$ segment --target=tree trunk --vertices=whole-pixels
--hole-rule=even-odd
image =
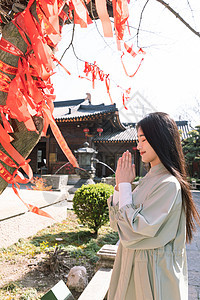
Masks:
[[[15,119],[11,119],[11,124],[13,128],[14,132],[15,133],[11,134],[14,139],[12,144],[17,151],[25,158],[27,157],[38,142],[40,138],[40,136],[43,126],[43,122],[42,118],[35,117],[34,124],[35,122],[36,127],[39,132],[39,134],[33,131],[28,131],[23,122],[20,122]],[[4,26],[2,33],[2,37],[13,44],[17,47],[24,53],[26,52],[27,46],[19,33],[17,28],[11,22]],[[17,67],[18,63],[19,57],[6,52],[0,50],[0,60],[12,66]],[[7,93],[0,91],[0,105],[5,105],[6,103]],[[8,184],[5,180],[0,177],[0,192],[1,194]],[[6,169],[11,173],[13,173],[14,169],[4,164],[3,164]],[[14,76],[9,74],[5,74],[13,80]],[[0,150],[1,150],[8,155],[1,145],[0,146]]]

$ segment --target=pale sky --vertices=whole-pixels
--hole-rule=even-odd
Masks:
[[[118,108],[122,107],[121,89],[116,85],[120,85],[123,88],[132,88],[131,95],[138,91],[146,99],[159,111],[164,111],[168,113],[177,120],[180,118],[185,119],[182,109],[187,111],[192,110],[192,106],[197,106],[197,101],[200,97],[200,39],[192,33],[178,20],[173,16],[161,5],[155,1],[150,1],[144,12],[142,21],[141,30],[139,37],[140,44],[146,52],[143,63],[136,76],[130,79],[125,74],[120,61],[121,52],[117,50],[115,38],[102,38],[102,29],[100,21],[88,26],[88,29],[81,29],[77,24],[75,29],[74,46],[76,54],[80,59],[92,63],[96,61],[98,66],[107,74],[110,74],[111,84],[111,95]],[[110,104],[110,100],[106,92],[105,83],[100,81],[95,83],[95,89],[92,89],[92,83],[85,79],[79,79],[78,76],[83,76],[84,63],[77,59],[70,48],[66,53],[62,61],[63,65],[73,74],[71,76],[67,75],[60,67],[56,68],[56,74],[52,76],[57,101],[84,98],[88,91],[92,96],[92,104],[97,104],[101,103]],[[141,9],[146,1],[132,1],[129,7],[130,16],[129,21],[130,26],[138,27],[138,23]],[[63,30],[62,39],[59,45],[56,55],[58,59],[70,43],[72,34],[72,25],[66,25]],[[141,56],[133,59],[127,52],[125,60],[125,63],[130,74],[134,73],[139,63]],[[136,39],[134,36],[137,30],[131,29],[131,36],[126,32],[124,40],[137,51]],[[194,20],[188,6],[186,0],[179,12],[183,16],[187,15],[187,19],[193,26]],[[199,16],[200,10],[200,2],[194,1],[195,7],[195,14]],[[200,124],[200,116],[196,114],[193,117],[194,125]],[[196,16],[196,28],[200,30],[200,21]]]

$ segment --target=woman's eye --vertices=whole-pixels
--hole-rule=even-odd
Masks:
[[[138,146],[139,142],[145,142],[146,140],[146,138],[144,138],[136,141],[136,142]]]

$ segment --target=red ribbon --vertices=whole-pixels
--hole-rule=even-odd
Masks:
[[[88,77],[90,73],[92,78],[92,83],[93,89],[95,86],[95,80],[98,80],[105,81],[107,92],[109,96],[112,105],[113,103],[113,101],[111,97],[110,90],[110,83],[109,74],[104,74],[104,73],[96,64],[96,62],[93,63],[95,64],[90,64],[87,62],[85,62],[85,67],[83,72],[85,73],[86,77],[79,76],[79,78],[84,78],[90,80]]]
[[[37,0],[37,2],[36,9],[38,18],[40,22],[42,34],[49,37],[47,38],[50,39],[54,47],[55,49],[55,47],[61,39],[61,36],[59,31],[59,27],[58,10],[57,1],[54,1],[51,6],[49,3],[48,5],[43,1]]]
[[[121,59],[122,65],[126,75],[131,78],[133,78],[136,74],[141,66],[142,62],[143,62],[144,58],[142,58],[135,72],[131,75],[129,75],[123,62],[122,57],[124,56],[124,52],[121,56]]]
[[[136,54],[141,54],[145,55],[146,54],[145,51],[142,50],[142,48],[139,49],[137,53],[133,50],[133,46],[129,47],[131,46],[128,46],[124,41],[124,46],[127,52],[134,58],[138,55]],[[129,75],[127,71],[122,58],[123,58],[124,54],[125,53],[122,53],[121,58],[121,62],[126,75],[129,77],[131,77],[131,78],[135,76],[139,69],[144,59],[145,58],[142,58],[135,72],[131,75]]]
[[[15,75],[16,75],[17,71],[17,68],[7,64],[5,62],[1,61],[0,62],[0,70],[8,74]]]
[[[66,72],[68,75],[72,75],[71,74],[66,68],[64,65],[62,65],[60,61],[54,57],[53,56],[53,60],[57,62]]]
[[[113,7],[114,21],[115,31],[117,39],[118,50],[121,50],[120,41],[123,40],[124,33],[126,24],[127,21],[129,16],[127,0],[114,0],[112,1]]]
[[[5,114],[9,114],[9,112],[5,106],[0,106],[0,108],[1,118],[3,122],[4,128],[5,129],[7,133],[13,133],[13,129],[9,122],[8,121]]]
[[[6,74],[2,73],[0,73],[0,91],[6,92],[7,93],[9,89],[9,85],[11,81],[11,80]]]
[[[133,56],[134,57],[138,56],[137,55],[137,53],[133,50],[133,46],[129,47],[131,46],[128,46],[124,41],[124,46],[127,52]],[[139,54],[139,51],[138,52]]]
[[[21,183],[25,184],[29,182],[29,179],[24,178],[20,177],[17,173],[20,166],[18,168],[12,160],[11,161],[8,161],[9,158],[2,152],[0,152],[0,159],[9,165],[18,169],[14,172],[12,176],[4,167],[0,162],[0,175],[4,180],[10,184],[12,184],[12,187],[15,193],[23,203],[28,209],[29,211],[39,215],[42,216],[44,216],[53,219],[53,217],[47,213],[37,207],[27,203],[21,198],[15,185],[19,188],[19,184],[17,183]]]
[[[104,35],[106,37],[113,37],[113,35],[111,23],[108,13],[106,4],[106,0],[95,0],[96,8],[97,12],[102,24]]]
[[[23,57],[23,52],[18,48],[10,42],[6,40],[2,37],[0,41],[0,49],[9,53],[16,56],[20,56],[22,55]]]
[[[122,100],[124,108],[127,110],[129,109],[127,108],[125,102],[129,100],[130,96],[131,88],[129,88],[126,90],[125,91],[122,96]]]
[[[87,24],[91,24],[92,22],[91,18],[90,18],[87,10],[83,1],[81,0],[71,0],[72,6],[73,4],[74,14],[74,23],[77,24],[81,24],[79,25],[83,28],[86,28],[87,26]]]

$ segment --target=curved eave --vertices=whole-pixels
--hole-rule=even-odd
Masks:
[[[113,111],[108,112],[102,113],[97,113],[89,115],[81,116],[77,116],[70,118],[55,118],[56,122],[61,123],[65,122],[68,123],[73,122],[88,121],[92,121],[97,119],[97,117],[100,118],[107,117],[109,115],[113,114]]]
[[[121,143],[123,144],[126,143],[134,143],[137,141],[135,140],[97,140],[92,142],[99,144],[100,144],[104,143],[102,144],[115,144],[119,143],[117,144]]]
[[[121,122],[119,116],[119,111],[117,111],[119,110],[115,111],[114,116],[114,120],[110,120],[113,126],[118,129],[125,130],[126,130],[126,128]],[[115,119],[115,123],[114,121]]]

